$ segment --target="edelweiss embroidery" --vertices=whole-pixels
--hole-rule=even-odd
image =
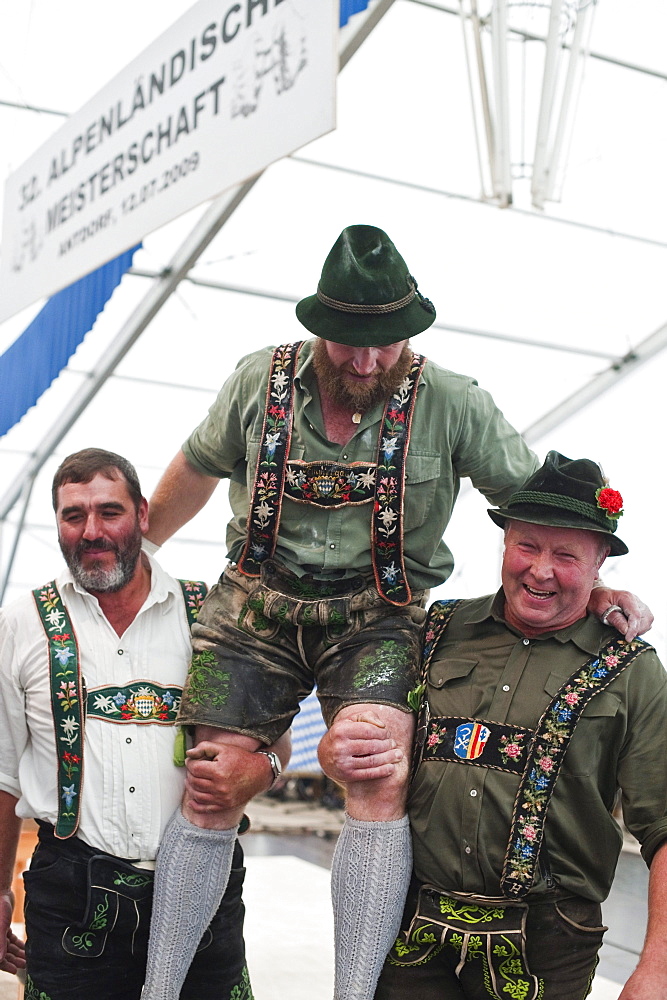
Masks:
[[[50,671],[51,702],[56,738],[58,787],[59,791],[59,814],[55,828],[56,837],[63,838],[71,836],[78,827],[83,759],[82,683],[78,651],[72,624],[54,581],[32,592],[47,639]]]
[[[335,463],[314,463],[288,462],[293,412],[293,379],[301,343],[282,345],[274,352],[269,376],[262,436],[248,518],[248,537],[237,568],[247,576],[258,576],[262,562],[272,556],[276,546],[283,495],[302,502],[328,506],[367,502],[373,486],[372,557],[376,586],[387,602],[400,606],[409,604],[411,597],[404,569],[402,529],[405,461],[409,442],[410,423],[421,373],[427,359],[414,353],[410,370],[388,402],[381,427],[376,465],[362,466],[360,470]]]
[[[176,718],[181,699],[182,689],[177,686],[166,688],[143,682],[137,682],[124,687],[111,686],[94,689],[88,692],[87,701],[87,716],[119,723],[154,723],[172,725]]]

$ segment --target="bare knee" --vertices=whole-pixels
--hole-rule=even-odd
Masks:
[[[247,736],[210,727],[198,726],[195,733],[195,746],[187,753],[185,786],[182,809],[184,816],[194,825],[209,829],[227,829],[238,825],[248,802],[253,796],[269,787],[273,779],[271,766],[265,755],[256,755],[255,750],[261,745],[260,741]]]
[[[365,820],[390,820],[404,816],[410,768],[411,750],[414,732],[414,717],[392,706],[368,704],[345,707],[338,713],[331,730],[331,746],[340,748],[345,745],[351,761],[355,755],[357,763],[365,773],[360,778],[352,766],[345,779],[347,812],[354,818]],[[364,754],[365,746],[370,751]]]

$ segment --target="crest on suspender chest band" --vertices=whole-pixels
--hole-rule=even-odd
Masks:
[[[515,799],[500,887],[505,898],[519,900],[526,895],[534,883],[548,808],[567,748],[585,708],[595,695],[606,689],[641,653],[653,648],[641,638],[627,643],[620,637],[616,638],[574,672],[551,700],[534,730],[482,720],[438,717],[430,717],[427,693],[427,673],[434,651],[460,601],[437,601],[429,608],[419,685],[408,697],[420,702],[413,760],[412,778],[422,761],[445,761],[504,770],[522,775]]]
[[[76,833],[79,823],[83,778],[84,740],[85,719],[89,716],[116,722],[153,723],[173,725],[182,690],[178,685],[167,689],[150,682],[139,682],[126,687],[107,687],[87,692],[82,673],[78,645],[71,619],[55,583],[51,582],[33,591],[36,607],[47,638],[52,712],[54,724],[57,762],[58,815],[54,830],[57,839],[67,839]],[[207,591],[206,585],[197,581],[180,581],[189,626],[195,622]]]
[[[403,607],[411,601],[411,593],[406,577],[403,555],[403,517],[406,457],[409,443],[411,419],[425,357],[414,353],[410,370],[386,405],[379,434],[377,460],[375,464],[353,463],[347,466],[332,462],[288,461],[293,416],[294,376],[301,342],[277,348],[273,355],[269,376],[261,442],[248,518],[248,536],[237,568],[247,576],[258,576],[262,562],[273,555],[277,541],[283,497],[326,508],[373,502],[371,528],[373,572],[379,593],[389,603]]]

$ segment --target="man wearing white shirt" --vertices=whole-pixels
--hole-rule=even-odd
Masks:
[[[21,819],[34,816],[39,826],[39,843],[26,876],[27,996],[48,1000],[138,1000],[144,977],[155,856],[166,825],[182,798],[186,771],[174,763],[175,731],[173,725],[190,658],[190,622],[202,596],[197,584],[174,581],[140,546],[148,525],[147,508],[133,467],[117,454],[89,448],[66,459],[55,474],[53,493],[60,545],[68,567],[58,577],[0,612],[0,967],[13,973],[24,965],[21,944],[11,932],[11,880]],[[243,944],[243,854],[237,842],[229,890],[201,943],[181,993],[182,1000],[252,1000]],[[223,776],[201,778],[200,761],[189,761],[187,783],[203,811],[235,794]],[[273,762],[264,754],[254,754],[250,765],[256,792],[268,788],[273,780]]]

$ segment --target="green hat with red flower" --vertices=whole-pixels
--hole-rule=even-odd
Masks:
[[[594,531],[609,536],[610,555],[624,555],[629,551],[624,542],[615,536],[618,520],[623,513],[623,499],[619,492],[609,487],[598,464],[588,459],[572,460],[555,451],[550,451],[543,465],[508,501],[505,507],[488,510],[488,514],[496,524],[504,527],[506,521],[515,520],[557,527],[567,527]]]

